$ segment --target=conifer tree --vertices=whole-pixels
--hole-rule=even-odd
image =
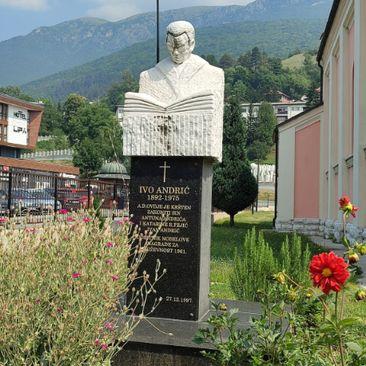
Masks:
[[[234,218],[235,214],[251,205],[255,200],[258,190],[258,186],[255,179],[252,174],[246,155],[245,144],[246,146],[246,131],[240,105],[237,99],[230,99],[225,108],[224,121],[223,148],[223,158],[222,163],[218,164],[214,167],[213,189],[213,205],[218,208],[224,211],[230,215],[230,225],[234,226]]]

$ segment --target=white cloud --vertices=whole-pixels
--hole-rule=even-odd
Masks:
[[[12,7],[21,9],[37,11],[46,9],[48,4],[47,5],[47,0],[0,0],[0,6]]]
[[[133,2],[130,0],[93,0],[94,6],[87,11],[87,15],[112,20],[117,20],[137,14],[154,10],[156,2],[155,0],[134,0]],[[245,5],[255,0],[186,0],[183,4],[181,0],[160,0],[160,4],[161,10],[174,9],[185,7],[193,6],[216,5],[231,5],[235,4],[240,5]]]
[[[87,11],[87,15],[95,17],[103,18],[109,20],[117,20],[128,17],[132,15],[140,13],[141,11],[140,7],[136,3],[132,4],[127,0],[94,0],[95,6]],[[147,9],[148,12],[151,9]]]

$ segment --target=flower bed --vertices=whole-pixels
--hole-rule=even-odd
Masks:
[[[130,262],[131,242],[138,240],[140,244],[148,242],[149,238],[140,234],[128,221],[120,222],[114,228],[109,220],[103,221],[84,213],[72,214],[65,211],[58,215],[57,219],[38,227],[18,227],[4,222],[0,228],[0,357],[0,365],[99,365],[107,363],[123,343],[127,340],[143,313],[135,314],[140,316],[127,317],[128,312],[136,309],[136,301],[143,305],[151,285],[147,279],[143,279],[141,287],[130,304],[125,304],[124,300],[131,281],[137,277],[137,268],[146,250],[141,246],[136,249]]]

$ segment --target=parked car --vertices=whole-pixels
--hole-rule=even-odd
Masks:
[[[54,210],[54,197],[53,197],[43,189],[30,189],[16,188],[11,190],[11,194],[10,209],[12,215],[35,214],[40,214]],[[0,190],[0,210],[2,214],[8,211],[8,206],[9,202],[8,197],[8,193],[4,190]],[[57,210],[62,209],[61,203],[57,200]]]

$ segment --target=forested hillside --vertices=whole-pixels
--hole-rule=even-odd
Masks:
[[[208,27],[197,30],[197,42],[196,54],[211,54],[218,58],[226,53],[236,57],[256,47],[270,55],[282,58],[287,58],[288,54],[296,49],[307,50],[318,48],[319,36],[323,30],[324,20],[314,20],[286,20],[266,22],[244,22],[229,24],[218,27]],[[155,44],[152,39],[127,48],[89,63],[50,76],[27,84],[22,87],[27,93],[35,97],[45,97],[57,100],[62,100],[70,93],[75,92],[93,99],[97,98],[105,94],[110,85],[121,80],[122,71],[129,70],[135,77],[143,70],[153,66],[155,62]],[[166,46],[162,44],[162,51]],[[162,57],[166,56],[163,51]]]

